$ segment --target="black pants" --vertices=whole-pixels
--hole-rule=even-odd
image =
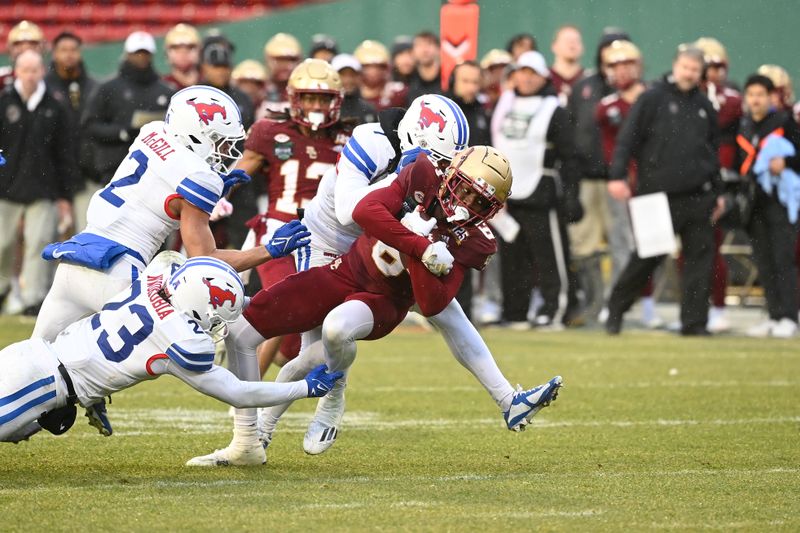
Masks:
[[[568,301],[574,299],[568,296],[570,285],[568,267],[570,263],[569,250],[569,242],[565,224],[555,209],[542,209],[516,206],[508,203],[509,214],[520,224],[520,232],[513,243],[506,243],[500,240],[502,290],[503,296],[503,321],[526,321],[532,290],[537,279],[544,303],[537,311],[538,316],[543,315],[557,319],[565,313]]]
[[[670,211],[675,232],[680,236],[685,262],[682,277],[682,289],[681,320],[683,332],[693,332],[704,329],[706,325],[709,303],[710,283],[714,252],[713,230],[710,219],[715,199],[712,193],[700,193],[695,195],[674,195],[669,198]],[[660,256],[642,259],[633,251],[626,267],[612,290],[608,303],[609,321],[622,316],[639,297],[649,277],[666,256]]]
[[[759,188],[756,193],[752,214],[747,229],[753,248],[753,256],[758,269],[760,282],[764,290],[770,319],[775,320],[786,318],[796,322],[798,317],[797,296],[797,266],[795,260],[795,247],[797,236],[797,227],[789,221],[785,207],[776,199],[767,195]]]

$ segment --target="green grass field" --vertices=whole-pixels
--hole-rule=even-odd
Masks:
[[[425,531],[566,530],[800,530],[800,360],[796,341],[754,340],[737,338],[685,339],[666,334],[632,332],[612,339],[597,331],[545,333],[486,330],[484,335],[508,378],[529,387],[560,373],[566,382],[559,399],[523,434],[505,431],[497,408],[479,385],[448,353],[437,334],[404,329],[381,341],[361,344],[348,391],[348,411],[338,443],[326,454],[312,458],[302,452],[302,437],[315,401],[299,401],[280,426],[265,467],[200,470],[182,466],[188,458],[228,444],[231,424],[224,406],[167,377],[117,394],[108,410],[117,430],[112,438],[102,438],[80,418],[71,432],[61,438],[42,433],[22,445],[0,444],[0,531],[64,530],[345,531],[376,529]],[[20,319],[0,319],[0,346],[25,337],[33,325]]]

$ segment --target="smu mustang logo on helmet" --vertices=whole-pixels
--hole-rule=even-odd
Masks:
[[[217,103],[211,103],[207,104],[194,101],[194,99],[187,100],[187,104],[193,106],[204,124],[208,125],[217,113],[221,115],[223,119],[227,119],[227,113],[225,108],[221,105]]]
[[[214,309],[221,307],[227,302],[230,302],[233,307],[236,302],[236,295],[231,291],[211,284],[208,278],[203,278],[203,283],[208,287],[210,296],[210,302]]]
[[[419,117],[419,126],[422,128],[427,128],[434,124],[438,125],[439,132],[442,133],[446,125],[446,119],[440,114],[427,107],[424,101],[421,104],[421,109]]]

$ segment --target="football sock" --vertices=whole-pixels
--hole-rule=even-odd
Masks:
[[[509,408],[513,397],[514,389],[499,369],[488,347],[474,326],[466,316],[457,301],[453,300],[442,312],[430,319],[434,326],[438,329],[448,345],[454,357],[477,378],[501,409],[505,412]]]

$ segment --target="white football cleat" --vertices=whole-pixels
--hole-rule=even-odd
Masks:
[[[319,401],[314,417],[308,428],[303,441],[303,448],[306,453],[312,455],[321,454],[331,447],[337,439],[345,408],[345,401],[344,392],[346,384],[344,379],[340,379],[330,392]]]
[[[253,466],[266,464],[266,454],[263,447],[257,444],[257,445],[244,448],[240,446],[230,445],[223,449],[217,450],[209,455],[195,457],[186,462],[186,466],[214,467],[223,466]]]
[[[518,389],[514,394],[509,410],[504,412],[503,416],[509,430],[518,432],[523,431],[537,413],[543,408],[549,406],[551,402],[556,400],[560,388],[562,387],[563,381],[561,376],[556,376],[547,383],[543,384],[528,390],[523,390],[518,385]]]

